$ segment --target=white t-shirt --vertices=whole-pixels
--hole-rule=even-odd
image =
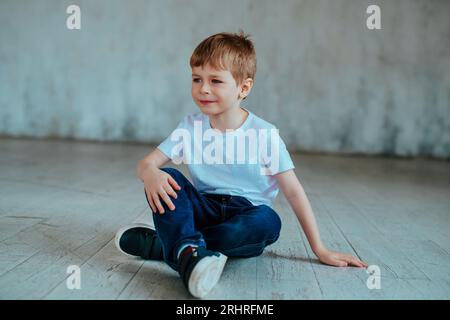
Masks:
[[[178,127],[157,147],[176,164],[185,163],[192,178],[194,187],[201,193],[225,194],[241,196],[246,198],[255,205],[265,204],[272,207],[272,203],[279,191],[279,186],[273,175],[295,168],[288,151],[275,126],[255,115],[245,108],[241,108],[248,112],[248,116],[240,128],[224,133],[211,128],[208,116],[202,113],[198,113],[185,116]]]

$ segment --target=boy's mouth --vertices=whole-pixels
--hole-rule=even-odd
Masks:
[[[199,100],[201,104],[206,104],[204,105],[208,104],[216,102],[217,101],[203,100]]]

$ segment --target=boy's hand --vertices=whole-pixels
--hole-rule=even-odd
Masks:
[[[174,210],[175,207],[170,198],[169,195],[176,199],[177,197],[175,190],[180,190],[181,188],[177,183],[172,177],[172,176],[158,168],[152,168],[147,171],[144,178],[144,186],[147,194],[148,200],[153,212],[158,212],[163,215],[165,211],[161,203],[160,198],[166,203],[170,210]]]
[[[322,250],[317,253],[316,254],[321,262],[328,265],[339,267],[353,266],[365,268],[369,266],[357,258],[353,257],[352,255],[335,252],[330,251],[326,249]]]

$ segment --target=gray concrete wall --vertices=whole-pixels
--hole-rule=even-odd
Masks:
[[[253,35],[258,57],[258,68],[254,89],[243,105],[279,127],[282,135],[291,149],[401,155],[430,155],[447,159],[450,154],[450,0],[424,0],[371,1],[357,0],[282,0],[244,0],[216,1],[190,0],[127,1],[109,0],[84,1],[38,0],[0,0],[0,133],[5,135],[43,137],[50,136],[102,140],[158,142],[169,134],[184,114],[198,111],[190,95],[190,70],[188,61],[194,47],[208,35],[223,31],[236,31],[240,28]],[[381,8],[382,30],[371,31],[366,28],[366,9],[369,4],[378,4]],[[81,5],[81,30],[66,29],[66,7],[71,4]]]

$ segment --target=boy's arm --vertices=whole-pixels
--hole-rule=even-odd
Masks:
[[[346,266],[351,265],[361,267],[367,267],[367,264],[350,255],[329,251],[321,241],[318,228],[311,206],[304,190],[293,169],[277,174],[274,176],[277,180],[282,191],[296,215],[299,221],[313,251],[322,263],[335,266]]]
[[[154,150],[144,158],[138,162],[138,164],[136,168],[136,173],[137,177],[139,177],[141,181],[144,181],[144,173],[149,169],[158,169],[162,167],[170,161],[170,158],[168,157],[162,152],[157,148],[154,149],[156,150]]]

